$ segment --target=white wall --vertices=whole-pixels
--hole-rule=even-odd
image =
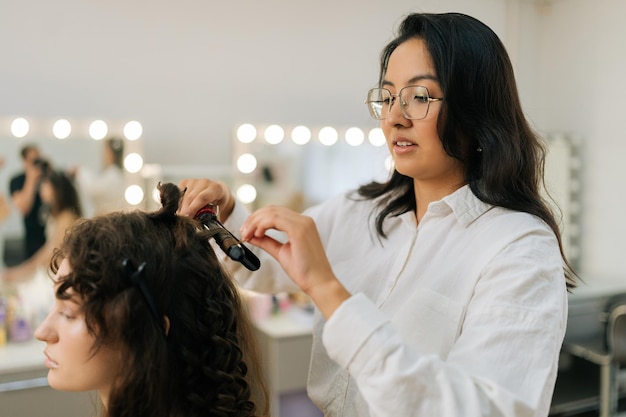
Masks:
[[[196,163],[230,162],[230,141],[233,127],[244,121],[259,122],[371,125],[363,103],[365,92],[376,82],[379,51],[390,38],[395,24],[409,11],[461,10],[478,16],[502,32],[505,2],[498,0],[363,1],[359,0],[322,0],[306,2],[287,0],[217,2],[204,0],[155,1],[151,0],[57,0],[2,1],[0,8],[0,49],[2,53],[0,114],[65,115],[88,117],[136,118],[144,124],[145,151],[148,162],[177,163],[184,161]]]
[[[231,161],[231,130],[241,122],[294,124],[298,123],[373,126],[362,103],[365,91],[375,83],[379,52],[404,14],[413,11],[461,11],[475,16],[491,26],[502,38],[512,55],[525,107],[536,128],[543,132],[571,131],[585,140],[584,276],[621,275],[618,237],[626,233],[626,217],[620,214],[620,203],[625,199],[621,180],[626,169],[618,158],[624,154],[624,130],[621,125],[626,71],[625,34],[620,21],[626,14],[626,2],[619,0],[556,0],[540,14],[531,0],[355,0],[302,2],[290,0],[219,2],[203,0],[155,1],[127,0],[24,0],[0,2],[0,115],[62,116],[79,118],[98,117],[140,120],[144,126],[144,150],[147,163],[222,165]]]
[[[582,266],[583,278],[589,281],[603,277],[626,277],[622,264],[626,221],[623,210],[626,199],[626,166],[623,159],[626,154],[625,104],[626,90],[626,2],[619,0],[555,0],[551,8],[539,18],[539,40],[536,44],[537,56],[535,62],[535,84],[525,86],[529,115],[543,132],[566,131],[580,137],[583,142],[584,198],[582,204],[583,215],[582,232]]]

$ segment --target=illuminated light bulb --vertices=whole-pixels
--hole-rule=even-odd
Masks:
[[[361,145],[364,141],[364,135],[363,131],[359,128],[355,127],[351,127],[346,131],[345,135],[345,139],[348,144],[352,146],[357,146]]]
[[[28,133],[30,128],[29,123],[25,118],[17,118],[12,121],[11,126],[11,132],[15,137],[20,138],[25,137]]]
[[[252,173],[256,169],[257,165],[257,160],[251,153],[246,153],[239,156],[237,160],[237,167],[240,172],[246,174]]]
[[[131,173],[137,173],[142,169],[143,165],[143,158],[137,153],[129,153],[124,159],[123,165],[126,170]]]
[[[292,131],[291,136],[294,143],[299,145],[303,145],[309,142],[312,136],[311,131],[308,127],[300,125],[302,126],[296,126]]]
[[[129,121],[124,125],[123,131],[124,137],[130,141],[134,141],[140,138],[143,132],[142,124],[137,121]]]
[[[320,142],[321,143],[326,146],[332,146],[337,142],[338,138],[338,134],[337,130],[331,127],[325,127],[320,130],[318,137]]]
[[[245,204],[249,204],[256,200],[257,194],[256,188],[252,185],[248,184],[244,184],[239,187],[236,192],[237,198]]]
[[[282,127],[278,125],[271,125],[266,128],[264,133],[264,137],[267,143],[275,145],[281,142],[284,138],[284,131]]]
[[[126,188],[125,193],[124,192],[126,202],[132,205],[137,205],[142,202],[144,196],[144,192],[142,188],[138,185],[131,185]]]
[[[90,124],[89,129],[89,134],[92,139],[97,140],[101,140],[107,135],[108,131],[108,127],[105,121],[99,120],[95,120]]]
[[[251,124],[246,123],[239,126],[236,134],[237,138],[240,142],[245,144],[253,142],[256,138],[257,134],[256,128]]]
[[[385,145],[386,141],[386,139],[383,132],[381,128],[374,128],[369,131],[368,135],[368,139],[370,143],[374,146],[379,147]]]
[[[54,123],[52,131],[54,136],[58,139],[66,139],[70,135],[71,131],[71,125],[69,121],[65,119],[59,119]]]

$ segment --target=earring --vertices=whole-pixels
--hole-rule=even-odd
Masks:
[[[481,148],[480,146],[476,148],[477,153],[478,152],[482,152],[483,151],[482,146]]]

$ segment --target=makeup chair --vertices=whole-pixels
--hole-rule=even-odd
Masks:
[[[570,339],[566,337],[563,346],[563,351],[599,367],[599,417],[612,417],[616,416],[619,397],[619,372],[622,364],[626,364],[626,294],[622,294],[609,300],[602,320],[604,324],[604,334],[588,336],[583,339]],[[589,382],[580,381],[584,384]]]

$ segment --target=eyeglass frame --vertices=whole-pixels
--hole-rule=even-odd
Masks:
[[[377,90],[386,90],[389,94],[391,98],[387,114],[391,111],[391,106],[395,103],[396,99],[400,99],[400,97],[404,89],[417,87],[419,88],[423,88],[426,92],[428,99],[426,111],[423,117],[417,118],[412,118],[407,116],[405,109],[406,102],[399,100],[401,112],[404,118],[411,120],[422,120],[427,117],[431,102],[443,101],[444,97],[435,98],[430,96],[430,92],[427,87],[419,85],[409,85],[404,87],[399,90],[398,94],[392,94],[390,90],[386,88],[382,87],[374,88],[368,90],[368,98],[372,91]],[[365,100],[364,103],[368,105],[370,116],[376,120],[384,120],[388,117],[383,117],[379,118],[374,116],[374,114],[371,109],[371,104],[375,101],[369,100]]]

